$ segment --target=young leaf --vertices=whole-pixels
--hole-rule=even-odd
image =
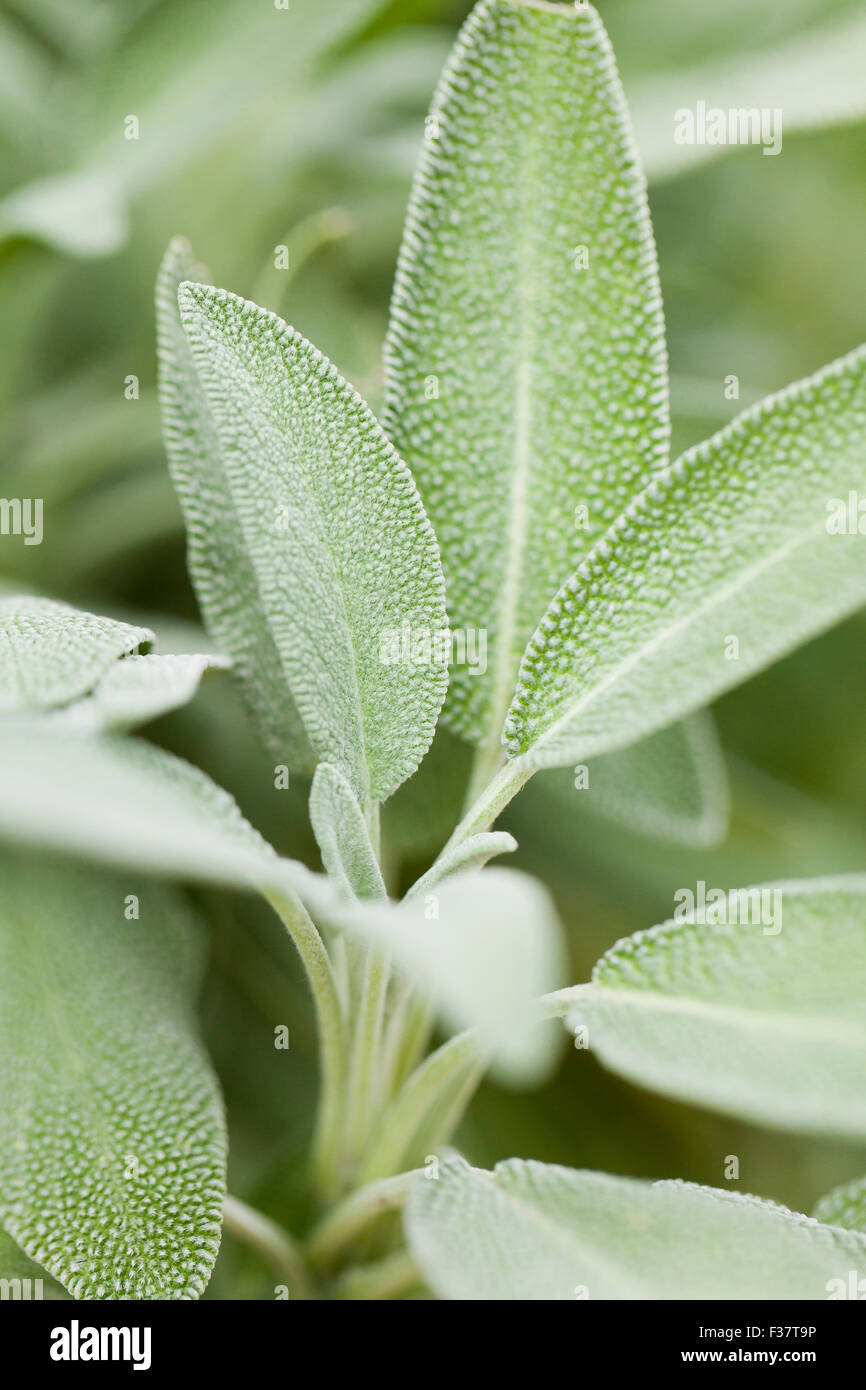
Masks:
[[[56,712],[55,719],[71,730],[89,733],[129,729],[144,724],[188,703],[194,696],[204,675],[209,671],[229,668],[231,663],[225,658],[203,654],[177,655],[148,654],[127,657],[111,666],[101,678],[90,695]]]
[[[590,984],[576,989],[569,1025],[587,1030],[583,1038],[604,1065],[651,1089],[766,1125],[800,1131],[866,1137],[866,875],[765,885],[724,894],[703,888],[704,905],[682,895],[683,917],[617,943],[595,966]]]
[[[89,693],[116,661],[132,653],[147,651],[154,637],[149,630],[77,610],[64,604],[33,596],[0,597],[0,712],[13,714],[62,706]]]
[[[365,819],[353,791],[338,769],[327,763],[321,763],[316,770],[310,794],[310,818],[326,871],[331,878],[350,897],[385,898],[386,890]]]
[[[824,1223],[866,1234],[866,1179],[862,1177],[834,1189],[818,1201],[813,1214],[815,1219]]]
[[[4,1075],[0,1106],[0,1219],[16,1243],[78,1298],[174,1299],[198,1297],[207,1283],[219,1244],[226,1149],[223,1114],[217,1084],[197,1036],[194,1005],[200,977],[200,944],[184,903],[169,889],[37,859],[6,856],[0,862],[0,1038]],[[126,920],[126,910],[133,901],[141,919]]]
[[[471,836],[454,848],[446,847],[428,872],[415,883],[407,896],[411,899],[424,894],[440,882],[458,872],[470,870],[480,870],[492,858],[502,854],[512,853],[518,848],[516,840],[506,832],[483,832]]]
[[[729,797],[726,770],[712,716],[703,710],[630,746],[592,760],[587,772],[588,779],[579,800],[580,807],[602,815],[643,834],[692,847],[712,846],[723,840],[728,823]],[[576,769],[575,786],[581,786]]]
[[[436,93],[411,199],[395,286],[386,352],[386,428],[413,472],[442,546],[452,627],[486,631],[491,658],[483,675],[455,665],[445,714],[454,728],[477,741],[498,741],[526,642],[558,587],[657,466],[667,464],[669,431],[664,327],[655,252],[642,176],[608,37],[592,5],[569,8],[523,0],[481,0],[466,22]]]
[[[841,518],[851,492],[866,489],[866,346],[746,411],[716,436],[686,453],[638,496],[554,599],[524,654],[519,685],[505,725],[508,753],[530,767],[570,764],[630,744],[696,709],[856,609],[866,600],[864,539]]]
[[[829,1282],[855,1268],[866,1273],[866,1240],[754,1197],[681,1182],[646,1182],[518,1159],[502,1162],[491,1172],[475,1169],[457,1157],[441,1163],[437,1181],[418,1180],[407,1205],[406,1224],[412,1255],[432,1290],[442,1298],[464,1300],[746,1299],[825,1299]]]
[[[430,743],[447,683],[447,666],[434,655],[447,630],[443,582],[436,541],[411,477],[366,406],[321,354],[275,316],[226,292],[188,283],[181,286],[178,302],[207,416],[199,445],[173,395],[171,348],[163,348],[166,439],[191,533],[211,535],[211,554],[190,553],[209,625],[256,690],[256,702],[273,731],[290,690],[315,755],[341,769],[361,802],[385,799],[416,767]],[[230,575],[238,562],[245,602],[206,593],[215,565]],[[214,494],[192,489],[193,470],[203,449],[210,453],[216,478]],[[237,628],[257,633],[255,653]],[[187,413],[202,418],[202,407],[193,403]]]

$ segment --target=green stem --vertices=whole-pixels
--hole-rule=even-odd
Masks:
[[[335,1297],[344,1300],[385,1300],[401,1295],[420,1283],[420,1275],[408,1252],[400,1250],[369,1264],[350,1268],[341,1276],[334,1289]]]
[[[346,1246],[385,1213],[399,1209],[407,1199],[413,1183],[419,1175],[418,1171],[408,1171],[367,1185],[354,1192],[333,1208],[314,1230],[306,1244],[306,1258],[313,1267],[320,1268],[332,1262]]]
[[[335,1196],[340,1184],[341,1137],[344,1105],[346,1055],[345,1029],[339,988],[329,956],[319,933],[299,899],[290,891],[268,886],[261,890],[283,921],[301,957],[316,1004],[320,1051],[321,1083],[317,1118],[312,1150],[314,1184],[323,1197]]]
[[[507,761],[499,770],[481,793],[455,829],[439,858],[457,847],[472,835],[488,830],[503,810],[530,778],[536,769],[525,765],[520,759]]]
[[[386,1110],[373,1143],[366,1154],[359,1173],[359,1181],[368,1183],[384,1178],[399,1168],[406,1152],[421,1124],[447,1091],[455,1076],[462,1071],[467,1062],[478,1060],[481,1052],[477,1030],[473,1029],[453,1037],[426,1058],[410,1077]]]
[[[292,1238],[284,1229],[255,1209],[227,1193],[224,1199],[223,1216],[224,1229],[258,1253],[264,1261],[287,1287],[291,1297],[305,1301],[312,1296],[307,1270],[299,1250]]]
[[[465,812],[470,810],[503,766],[506,755],[500,742],[482,743],[475,749],[464,808]]]
[[[349,1077],[346,1140],[349,1157],[354,1162],[362,1151],[368,1135],[379,1096],[379,1070],[381,1033],[390,973],[390,958],[388,950],[372,945],[367,951],[360,1005],[356,1020]]]

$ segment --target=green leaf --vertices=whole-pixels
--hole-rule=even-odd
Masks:
[[[866,1179],[862,1177],[834,1189],[819,1200],[814,1210],[814,1218],[822,1222],[866,1234]]]
[[[498,741],[524,646],[561,583],[656,468],[667,463],[669,431],[664,327],[654,245],[642,178],[610,44],[597,13],[588,5],[570,8],[512,0],[481,0],[464,26],[435,96],[413,191],[397,275],[386,354],[386,428],[412,470],[441,543],[452,628],[487,632],[489,659],[484,675],[455,664],[445,714],[454,728],[477,741]]]
[[[582,1039],[606,1066],[649,1088],[765,1125],[799,1131],[866,1137],[866,875],[771,884],[724,893],[703,887],[678,891],[678,919],[618,942],[595,966],[591,984],[574,989],[569,1025],[587,1029]]]
[[[350,897],[369,898],[385,898],[386,890],[364,815],[349,784],[338,769],[327,763],[318,766],[313,780],[310,797],[310,818],[326,871],[333,881]]]
[[[62,603],[31,596],[0,597],[0,713],[15,713],[47,709],[67,704],[89,693],[114,663],[126,655],[148,650],[154,635],[147,629],[82,612]]]
[[[101,678],[91,695],[56,712],[55,719],[76,732],[99,732],[129,729],[144,724],[188,703],[194,696],[204,675],[210,671],[229,668],[231,664],[226,658],[204,654],[175,655],[148,654],[139,656],[129,656],[113,665]]]
[[[418,1180],[409,1201],[405,1220],[412,1254],[428,1284],[441,1298],[467,1300],[680,1299],[826,1299],[829,1281],[845,1275],[854,1266],[866,1272],[866,1240],[754,1197],[681,1182],[646,1182],[518,1159],[499,1163],[492,1172],[474,1169],[457,1157],[441,1164],[437,1181]]]
[[[415,883],[407,896],[413,898],[423,894],[443,880],[458,872],[481,869],[494,857],[503,854],[513,853],[518,847],[516,840],[508,832],[482,832],[471,836],[454,847],[446,846],[429,871]]]
[[[719,434],[686,453],[638,496],[554,599],[524,654],[519,686],[506,722],[506,747],[528,767],[565,765],[628,745],[700,707],[855,610],[866,601],[866,568],[862,535],[833,533],[833,507],[844,507],[851,491],[866,491],[866,346],[744,412]]]
[[[0,1101],[0,1219],[16,1243],[78,1298],[196,1298],[206,1286],[219,1245],[226,1148],[223,1114],[217,1084],[197,1036],[194,1005],[200,979],[200,942],[184,902],[165,886],[96,874],[86,869],[18,856],[0,860],[0,1051],[4,1059],[4,1084]],[[139,921],[124,918],[131,893],[138,898]]]
[[[33,1299],[66,1299],[67,1295],[63,1287],[50,1277],[43,1268],[28,1258],[12,1240],[6,1231],[0,1226],[0,1299],[17,1298],[24,1302]]]
[[[411,477],[367,407],[324,357],[277,317],[223,291],[186,283],[179,292],[180,311],[219,448],[219,482],[216,496],[190,495],[189,475],[197,451],[187,449],[170,387],[166,388],[167,440],[190,529],[221,537],[209,562],[192,559],[201,586],[209,584],[215,562],[231,577],[236,560],[253,587],[242,607],[235,592],[228,607],[203,602],[210,626],[249,681],[261,680],[237,635],[238,624],[259,632],[258,647],[267,649],[264,682],[256,703],[281,711],[289,688],[317,757],[340,767],[361,802],[385,799],[416,767],[430,743],[447,684],[447,667],[433,652],[447,632],[443,582],[436,541]],[[404,631],[427,643],[427,657],[406,659],[399,638]],[[394,638],[400,653],[391,660]]]
[[[594,759],[588,768],[588,786],[579,794],[579,808],[593,811],[643,834],[692,847],[713,846],[723,839],[728,825],[729,795],[725,765],[712,717],[704,710],[629,747]]]

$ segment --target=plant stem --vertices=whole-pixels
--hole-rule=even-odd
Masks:
[[[464,811],[470,810],[503,765],[506,755],[500,742],[478,744],[474,754],[464,807]]]
[[[384,1178],[398,1169],[420,1125],[447,1090],[454,1078],[469,1061],[479,1060],[481,1051],[477,1030],[473,1029],[453,1037],[426,1058],[410,1077],[386,1110],[375,1139],[365,1157],[360,1170],[360,1181],[368,1183]]]
[[[224,1229],[257,1252],[272,1270],[288,1288],[291,1296],[296,1299],[306,1300],[312,1297],[307,1270],[299,1250],[292,1238],[284,1229],[255,1209],[233,1196],[226,1194],[223,1207]]]
[[[420,1275],[408,1252],[400,1250],[369,1264],[350,1268],[341,1276],[334,1289],[335,1297],[344,1300],[384,1300],[400,1295],[420,1282]]]
[[[317,1119],[312,1151],[313,1176],[316,1187],[323,1197],[335,1196],[340,1184],[341,1136],[344,1105],[346,1050],[345,1028],[338,984],[326,949],[319,933],[299,899],[290,891],[266,885],[262,891],[283,921],[299,953],[308,978],[316,1005],[319,1037],[321,1081]]]
[[[390,973],[390,956],[388,951],[378,946],[370,946],[367,951],[359,1010],[357,1014],[349,1076],[346,1140],[349,1157],[354,1161],[361,1154],[368,1135],[378,1097],[380,1076],[379,1071],[381,1033]]]
[[[486,786],[454,831],[439,858],[449,851],[453,850],[471,836],[489,829],[502,811],[530,778],[536,769],[525,765],[518,758],[505,763]]]
[[[317,1268],[327,1265],[357,1236],[382,1215],[397,1209],[403,1205],[420,1170],[413,1170],[371,1183],[355,1191],[333,1208],[314,1230],[306,1244],[306,1257],[310,1264]]]

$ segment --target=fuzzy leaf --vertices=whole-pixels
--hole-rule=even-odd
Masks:
[[[204,675],[209,671],[229,668],[230,662],[225,658],[203,654],[179,655],[147,654],[127,657],[116,663],[102,676],[91,695],[56,712],[55,719],[76,732],[98,732],[129,729],[144,724],[188,703],[194,696]]]
[[[799,1131],[866,1137],[866,875],[764,885],[762,889],[736,890],[715,900],[705,888],[706,907],[682,898],[683,917],[621,941],[603,956],[593,971],[591,984],[577,988],[569,1024],[586,1027],[589,1047],[606,1066],[649,1088],[765,1125]]]
[[[194,1004],[200,977],[200,944],[184,902],[166,887],[10,855],[0,862],[0,1043],[4,1073],[0,1109],[0,1219],[16,1243],[78,1298],[195,1299],[206,1285],[219,1245],[226,1145],[219,1089],[196,1033]],[[124,910],[131,892],[139,898],[140,921],[125,921]]]
[[[323,762],[316,770],[310,794],[310,818],[326,871],[333,881],[349,896],[364,898],[384,898],[387,894],[363,813],[351,788],[338,769]]]
[[[441,1164],[437,1181],[418,1180],[408,1203],[406,1222],[412,1254],[429,1285],[442,1298],[464,1300],[564,1300],[826,1299],[829,1280],[845,1275],[853,1266],[866,1273],[866,1240],[758,1198],[681,1182],[646,1182],[518,1159],[499,1163],[492,1172],[474,1169],[457,1157]]]
[[[579,806],[649,836],[692,847],[711,846],[723,840],[728,824],[729,798],[727,774],[714,723],[708,712],[702,711],[629,747],[595,758],[588,768],[588,786],[580,793]]]
[[[316,757],[340,767],[360,801],[385,799],[416,767],[430,743],[448,681],[444,661],[390,659],[389,637],[405,630],[431,644],[447,631],[443,582],[436,541],[411,477],[366,406],[321,354],[275,316],[235,296],[199,285],[184,284],[179,291],[180,311],[208,412],[207,434],[215,441],[217,482],[214,497],[191,492],[190,477],[201,450],[195,442],[189,447],[171,388],[171,359],[165,351],[166,438],[191,532],[211,535],[212,554],[203,560],[191,549],[192,566],[205,590],[217,564],[229,578],[239,560],[245,601],[204,595],[202,603],[210,627],[256,691],[255,701],[273,730],[290,689]],[[237,625],[257,632],[254,654]],[[257,652],[265,652],[261,674]]]
[[[62,706],[89,693],[116,661],[130,654],[148,650],[154,634],[146,629],[83,612],[51,600],[30,596],[0,597],[0,713],[16,713]]]
[[[507,752],[533,766],[567,765],[629,744],[690,713],[850,613],[866,601],[866,568],[863,536],[830,531],[834,499],[846,504],[850,492],[866,492],[866,351],[863,347],[747,411],[719,434],[683,455],[635,500],[554,599],[524,654],[519,686],[506,723]]]
[[[484,676],[455,664],[445,714],[455,729],[478,741],[498,740],[516,681],[521,653],[556,590],[657,466],[666,465],[669,433],[664,327],[654,245],[642,178],[610,44],[597,13],[588,5],[570,8],[512,0],[481,0],[464,26],[435,96],[413,191],[398,269],[386,353],[386,428],[412,470],[441,543],[452,627],[487,631],[489,658]]]
[[[813,1214],[816,1220],[826,1223],[862,1233],[866,1233],[866,1179],[862,1177],[834,1189],[818,1201]]]
[[[480,832],[471,836],[452,849],[445,848],[428,872],[415,883],[407,896],[413,898],[423,894],[440,882],[458,872],[481,869],[494,857],[503,854],[513,853],[518,847],[516,840],[508,832]]]

